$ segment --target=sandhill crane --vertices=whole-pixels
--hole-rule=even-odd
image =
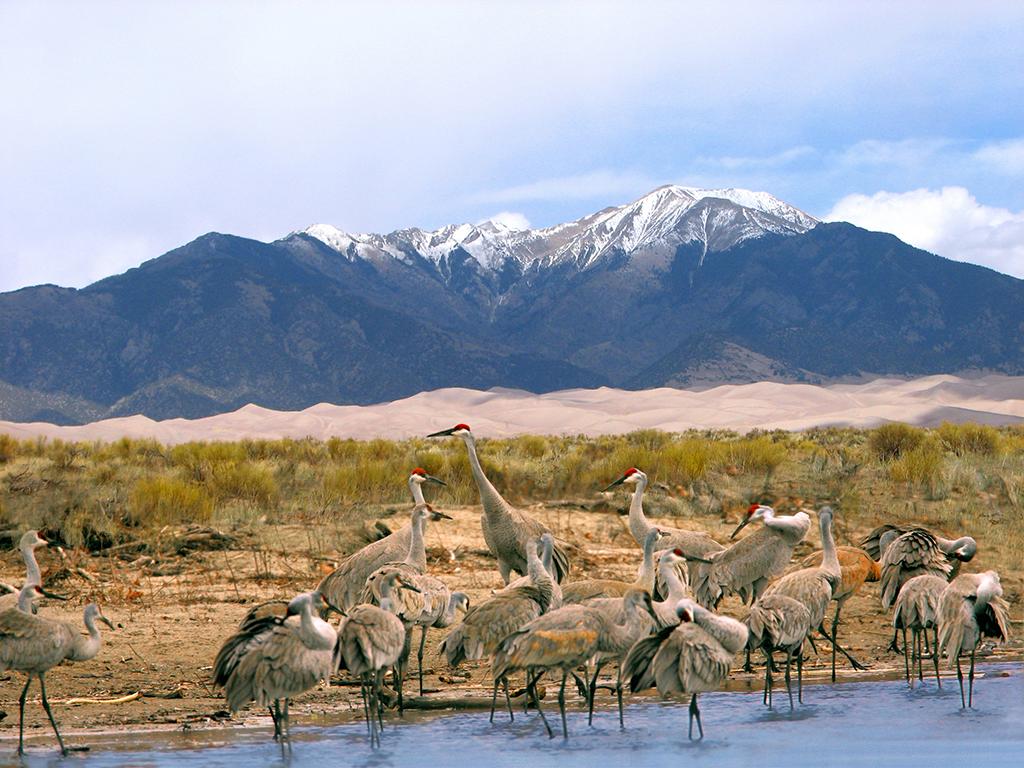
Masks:
[[[647,636],[660,627],[659,616],[649,596],[651,591],[641,588],[632,588],[620,597],[605,597],[588,600],[586,606],[603,612],[613,624],[624,626],[625,632],[615,639],[619,642],[609,642],[606,650],[597,656],[595,668],[590,680],[589,691],[588,724],[592,723],[594,701],[598,677],[603,666],[610,662],[616,662],[616,683],[615,690],[618,706],[620,727],[624,725],[622,690],[621,659],[638,639]]]
[[[492,665],[494,679],[505,679],[512,670],[523,670],[527,673],[528,688],[532,693],[534,704],[541,716],[549,735],[554,736],[541,708],[536,689],[537,680],[546,671],[559,670],[562,674],[558,697],[559,708],[562,721],[563,737],[567,738],[567,721],[565,709],[565,687],[568,676],[579,666],[593,660],[620,655],[628,648],[632,634],[629,625],[636,607],[641,605],[655,622],[649,593],[643,590],[631,590],[625,597],[626,624],[616,623],[610,612],[588,605],[567,605],[538,617],[504,639],[495,653]]]
[[[889,524],[883,524],[870,532],[861,542],[861,546],[875,561],[881,561],[882,555],[890,544],[901,535],[916,530],[921,530],[927,532],[935,539],[938,546],[947,556],[953,569],[952,578],[958,575],[961,564],[970,561],[976,553],[977,547],[976,541],[971,536],[965,536],[954,539],[947,539],[921,526],[907,527]]]
[[[841,583],[833,591],[833,599],[837,604],[831,627],[832,637],[836,638],[842,609],[848,599],[858,592],[865,582],[875,582],[880,580],[880,566],[865,550],[848,546],[837,546],[837,555],[841,570]],[[802,562],[802,567],[809,568],[821,566],[824,553],[820,550],[809,554]],[[836,682],[835,653],[833,650],[832,661],[832,682]]]
[[[766,665],[763,702],[771,709],[773,683],[771,674],[774,669],[773,653],[777,650],[786,653],[785,682],[791,710],[793,708],[793,697],[791,687],[791,665],[794,653],[797,659],[798,697],[802,703],[802,645],[812,631],[810,612],[804,604],[784,595],[766,595],[755,601],[743,622],[749,630],[747,649],[761,649],[765,656]]]
[[[329,679],[341,659],[337,632],[318,616],[327,606],[320,593],[314,591],[298,595],[290,601],[285,619],[268,630],[257,642],[255,637],[239,656],[223,684],[230,711],[237,712],[251,702],[268,707],[273,703],[272,713],[275,729],[274,738],[286,742],[290,741],[289,699],[312,688],[322,680]]]
[[[338,568],[323,579],[317,588],[331,604],[345,610],[359,603],[366,580],[375,570],[388,563],[402,560],[409,550],[412,528],[411,523],[380,540],[370,543],[348,557]],[[414,500],[413,515],[416,507],[426,504],[421,487],[427,483],[446,485],[443,481],[428,474],[420,468],[415,468],[407,481]],[[451,518],[434,510],[425,522]]]
[[[955,540],[943,539],[922,528],[916,528],[900,533],[893,528],[883,532],[879,538],[883,540],[892,539],[882,552],[880,561],[881,573],[881,601],[883,608],[888,609],[892,607],[903,584],[915,576],[928,574],[937,576],[949,581],[956,576],[962,562],[967,562],[973,558],[977,548],[975,540],[969,536]],[[888,649],[899,653],[896,631]]]
[[[26,572],[26,578],[23,586],[42,585],[41,571],[35,556],[35,550],[39,547],[48,545],[49,542],[34,530],[29,530],[20,538],[19,549],[25,564]],[[19,599],[19,591],[0,596],[0,611],[17,606]],[[30,612],[35,613],[37,609],[36,597],[39,593],[31,591],[31,597]]]
[[[794,549],[806,536],[811,518],[802,510],[793,515],[777,515],[772,507],[752,503],[748,509],[746,516],[729,538],[735,538],[742,529],[755,520],[762,519],[763,525],[759,530],[737,542],[724,551],[710,555],[711,564],[698,564],[691,584],[698,602],[704,607],[715,608],[725,595],[736,591],[745,603],[755,601],[764,590],[771,578],[781,574],[789,563]]]
[[[634,467],[626,470],[620,478],[603,490],[608,491],[622,484],[634,486],[628,517],[630,531],[639,546],[643,546],[647,533],[651,530],[660,530],[664,537],[660,540],[661,550],[655,553],[657,558],[663,552],[681,548],[691,568],[693,563],[709,558],[715,553],[726,549],[723,545],[713,539],[708,533],[701,531],[693,531],[654,525],[646,517],[643,507],[643,494],[648,485],[648,475]],[[657,583],[658,592],[663,594],[663,584]]]
[[[713,691],[720,687],[728,675],[733,657],[747,642],[748,630],[742,623],[725,616],[720,616],[700,606],[694,600],[684,599],[679,601],[676,610],[680,623],[676,626],[665,628],[655,635],[640,640],[630,649],[622,666],[622,675],[630,679],[630,687],[633,692],[655,686],[663,697],[690,693],[689,718],[689,738],[693,740],[693,724],[696,719],[700,739],[704,736],[697,699],[699,692]]]
[[[980,573],[960,575],[947,585],[940,598],[938,618],[940,647],[951,663],[955,660],[963,708],[973,707],[973,686],[976,649],[983,637],[991,637],[1004,642],[1009,639],[1009,606],[1003,598],[999,575],[995,570]],[[960,658],[962,653],[970,652],[969,684],[967,697],[965,702],[963,678]]]
[[[526,576],[527,566],[526,545],[529,540],[550,532],[548,528],[527,514],[512,507],[491,484],[484,473],[477,454],[475,439],[468,425],[458,424],[452,428],[432,433],[426,437],[455,436],[461,438],[466,445],[472,474],[477,486],[483,508],[481,523],[484,538],[488,548],[498,561],[499,571],[505,584],[509,583],[512,570]],[[567,554],[562,547],[556,546],[554,552],[554,563],[556,571],[556,580],[561,583],[568,575],[570,566]]]
[[[907,629],[911,629],[913,647],[917,660],[919,678],[923,679],[921,643],[921,636],[931,629],[933,633],[933,642],[931,652],[937,684],[941,688],[939,669],[938,629],[937,621],[940,599],[947,586],[946,580],[937,576],[926,574],[907,580],[901,589],[894,605],[893,627],[903,632],[904,648],[905,672],[908,685],[913,686],[913,660],[910,649],[907,645]]]
[[[68,754],[47,699],[44,674],[62,661],[85,661],[94,658],[101,648],[101,637],[96,622],[101,621],[113,630],[113,624],[103,615],[97,604],[91,603],[84,608],[83,620],[89,636],[83,637],[75,626],[69,623],[41,617],[15,607],[0,613],[0,671],[11,670],[26,673],[27,679],[19,700],[19,738],[18,755],[24,754],[23,741],[24,712],[27,695],[33,676],[38,678],[41,691],[42,705],[54,730],[62,755]],[[23,608],[31,605],[32,594],[46,596],[40,585],[25,585],[19,594],[19,601]]]
[[[632,583],[609,579],[587,579],[562,585],[563,604],[578,604],[596,598],[608,598],[621,597],[633,589],[641,589],[653,594],[654,590],[655,576],[654,556],[655,546],[662,534],[656,527],[646,533],[643,543],[643,559],[638,571],[637,579]]]
[[[545,532],[540,538],[538,545],[539,556],[544,569],[550,577],[545,583],[545,589],[550,588],[551,593],[549,610],[560,607],[563,603],[563,596],[562,587],[556,579],[556,573],[554,565],[554,549],[555,543],[553,535]],[[528,586],[534,582],[528,574],[513,580],[501,590],[496,590],[495,593],[510,591],[520,586]]]
[[[398,586],[415,592],[417,588],[413,585],[404,584],[401,574],[392,570],[380,580],[380,605],[361,604],[349,611],[338,632],[340,646],[345,668],[362,679],[361,689],[371,746],[380,745],[378,726],[381,722],[379,698],[385,668],[396,666],[406,644],[406,630],[402,622],[392,611],[392,595]]]
[[[835,591],[841,589],[842,573],[832,531],[833,513],[832,508],[825,506],[818,513],[823,552],[821,566],[803,568],[785,575],[766,589],[763,595],[776,594],[791,597],[806,606],[810,613],[811,625],[832,643],[834,658],[836,651],[843,654],[856,669],[865,669],[863,665],[851,656],[824,627],[824,618]]]

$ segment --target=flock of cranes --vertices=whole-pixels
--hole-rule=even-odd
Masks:
[[[313,590],[286,601],[273,601],[253,607],[217,654],[212,675],[235,713],[251,703],[269,709],[276,739],[289,744],[289,699],[344,670],[359,679],[370,745],[379,745],[384,722],[385,675],[390,669],[400,712],[415,628],[420,627],[418,650],[419,690],[423,694],[423,652],[427,629],[449,628],[439,652],[453,668],[467,660],[491,659],[493,722],[499,689],[503,691],[510,719],[514,717],[508,677],[519,672],[525,676],[525,702],[532,702],[550,736],[554,734],[541,705],[538,683],[544,675],[556,675],[562,735],[567,737],[566,687],[571,679],[586,699],[591,721],[599,672],[613,664],[620,725],[624,722],[622,691],[656,688],[663,697],[689,696],[689,737],[704,737],[697,695],[721,687],[739,651],[761,651],[765,660],[763,703],[771,707],[777,652],[785,655],[785,684],[792,709],[791,665],[797,663],[797,701],[802,702],[802,656],[816,633],[831,643],[833,681],[838,651],[856,668],[865,668],[838,643],[839,616],[845,601],[867,581],[881,581],[883,607],[893,609],[894,645],[901,631],[907,684],[923,678],[922,659],[930,655],[937,679],[940,655],[956,666],[963,707],[972,707],[975,653],[983,637],[1007,640],[1009,619],[997,572],[957,575],[961,564],[974,558],[977,543],[969,537],[948,541],[923,529],[885,525],[870,533],[860,548],[837,546],[833,534],[834,511],[826,506],[816,512],[823,547],[787,574],[795,548],[805,539],[813,519],[805,510],[782,516],[768,506],[752,504],[725,546],[704,532],[655,527],[642,511],[647,475],[632,467],[608,487],[633,486],[628,527],[644,554],[633,582],[604,579],[571,580],[567,548],[540,522],[508,504],[483,473],[470,427],[461,424],[428,437],[454,436],[463,440],[483,507],[481,530],[506,586],[476,606],[427,570],[424,536],[428,524],[449,518],[426,503],[421,486],[445,483],[417,468],[408,479],[414,502],[409,525],[355,552]],[[86,638],[70,625],[38,615],[37,602],[44,592],[34,551],[46,542],[32,530],[20,541],[28,575],[15,605],[0,605],[0,670],[22,671],[28,677],[20,700],[22,728],[26,696],[34,676],[39,680],[43,704],[64,754],[66,750],[46,697],[44,674],[61,661],[85,661],[97,655],[101,641],[96,621],[110,624],[95,604],[85,607]],[[742,622],[716,612],[721,600],[734,593],[751,607]],[[755,532],[735,541],[742,528],[760,522]],[[960,657],[970,657],[966,690]],[[829,632],[825,622],[831,602],[837,603]],[[337,627],[327,621],[332,612],[342,616]]]

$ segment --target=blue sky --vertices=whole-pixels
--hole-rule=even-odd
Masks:
[[[842,218],[895,233],[924,248],[1024,276],[1024,3],[468,3],[18,3],[0,0],[0,291],[47,281],[76,286],[118,272],[212,230],[271,240],[319,221],[360,232],[478,220],[506,212],[541,227],[627,201],[662,183],[764,189],[821,218]]]

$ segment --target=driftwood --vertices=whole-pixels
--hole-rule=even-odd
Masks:
[[[89,698],[76,697],[68,699],[63,703],[67,705],[84,704],[95,704],[99,705],[114,704],[122,704],[131,702],[140,699],[143,695],[141,691],[136,691],[134,693],[119,697],[109,699]]]

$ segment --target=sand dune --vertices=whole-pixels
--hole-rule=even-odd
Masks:
[[[157,421],[141,416],[110,419],[72,428],[49,424],[0,422],[0,432],[21,438],[43,436],[71,440],[113,440],[124,436],[153,438],[169,444],[198,440],[231,440],[243,438],[313,437],[402,438],[419,435],[460,422],[470,423],[477,435],[506,436],[521,434],[611,434],[646,428],[680,431],[692,428],[720,428],[744,432],[754,428],[798,430],[822,425],[873,426],[889,421],[904,421],[929,427],[945,421],[1005,424],[1024,422],[1024,377],[988,376],[968,380],[947,374],[911,380],[881,379],[864,384],[811,385],[764,382],[742,385],[726,385],[701,391],[663,388],[639,391],[609,389],[569,390],[541,395],[499,388],[486,391],[452,388],[421,393],[403,400],[366,406],[339,406],[322,403],[298,412],[283,412],[250,404],[234,412],[194,420],[180,419]]]

